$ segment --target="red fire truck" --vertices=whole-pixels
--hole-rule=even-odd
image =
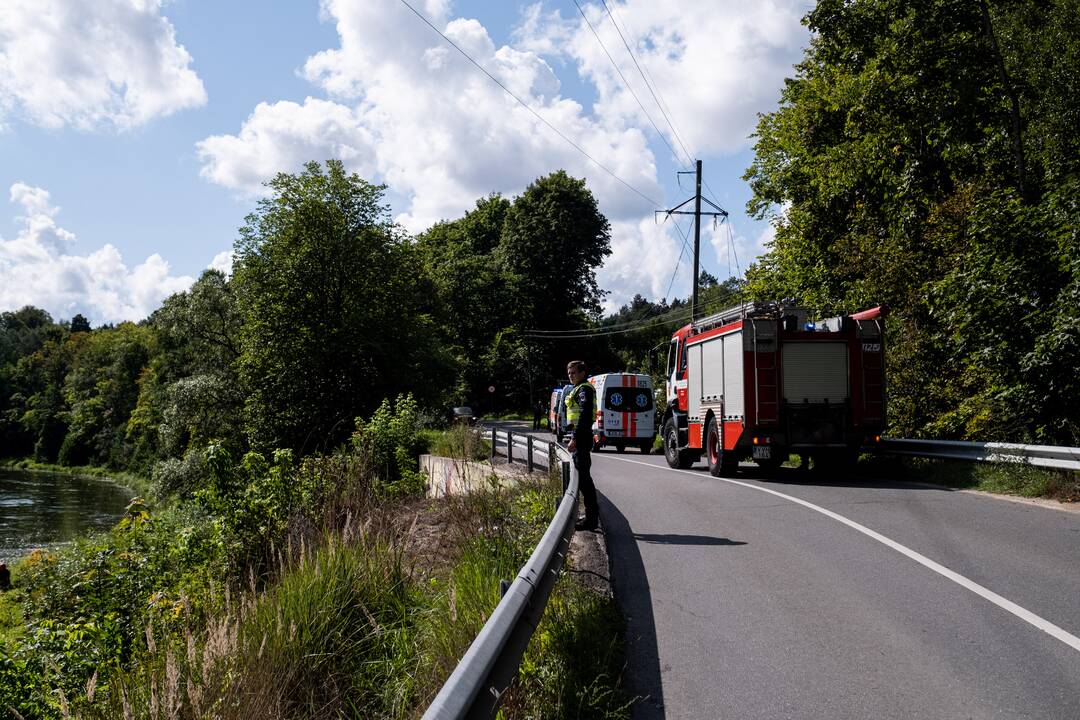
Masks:
[[[792,452],[815,458],[815,462],[854,458],[860,449],[879,443],[885,424],[884,314],[880,308],[808,323],[807,312],[786,301],[745,303],[691,323],[675,332],[669,347],[667,370],[667,406],[662,423],[666,460],[673,467],[686,468],[704,455],[713,476],[733,472],[741,459],[750,458],[765,469],[776,469]]]

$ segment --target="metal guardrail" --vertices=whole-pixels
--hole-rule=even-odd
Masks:
[[[989,442],[976,442],[885,438],[880,442],[879,450],[893,454],[937,458],[990,462],[1016,462],[1042,467],[1080,471],[1080,449],[1071,447]]]
[[[539,443],[530,436],[492,429],[492,454],[500,444],[506,448],[509,462],[524,459],[530,466],[541,458],[548,467],[552,460],[560,463],[564,489],[554,517],[537,546],[455,669],[423,716],[423,720],[458,720],[464,718],[489,718],[493,716],[500,697],[516,675],[521,658],[534,631],[539,623],[547,601],[568,551],[576,517],[578,484],[578,472],[569,461],[569,453],[555,443]],[[542,446],[547,452],[535,453],[536,446]]]

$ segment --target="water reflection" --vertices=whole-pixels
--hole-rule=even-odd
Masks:
[[[0,469],[0,562],[8,562],[38,547],[50,547],[67,542],[86,532],[109,529],[122,515],[131,495],[127,490],[107,481],[52,473],[35,473]]]

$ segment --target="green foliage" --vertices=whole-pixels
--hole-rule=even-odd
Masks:
[[[376,408],[380,399],[410,388],[426,399],[437,392],[446,374],[441,367],[431,319],[418,310],[429,293],[416,270],[415,250],[387,219],[387,209],[382,203],[383,188],[346,173],[340,161],[328,161],[325,172],[317,163],[309,163],[300,175],[280,174],[267,185],[273,195],[259,202],[257,211],[249,215],[236,244],[234,284],[244,321],[239,362],[240,374],[250,392],[246,405],[249,435],[256,448],[288,447],[302,453],[335,447],[347,436],[351,419]]]
[[[384,491],[394,495],[414,495],[424,491],[425,477],[417,470],[417,457],[424,450],[426,443],[420,431],[419,412],[415,398],[411,394],[403,396],[399,395],[394,403],[385,398],[368,421],[356,418],[356,428],[350,442],[353,451],[361,457],[367,472],[377,479]]]
[[[485,460],[491,457],[490,440],[485,438],[478,429],[462,423],[458,423],[445,430],[440,431],[432,430],[425,430],[421,434],[426,445],[426,452],[443,457],[471,460]]]
[[[1073,444],[1080,438],[1073,411],[1080,386],[1074,373],[1080,336],[1075,299],[1078,285],[1076,192],[1080,184],[1076,124],[1080,109],[1075,76],[1062,64],[1080,57],[1080,15],[1073,0],[1056,0],[1040,4],[937,1],[914,6],[893,0],[820,1],[805,20],[815,34],[795,77],[787,82],[779,109],[760,118],[755,158],[746,176],[755,191],[749,209],[774,221],[777,235],[768,254],[748,272],[749,292],[756,297],[796,297],[825,314],[884,302],[894,310],[888,324],[890,409],[893,434]]]
[[[235,367],[240,354],[240,338],[243,321],[232,284],[218,271],[207,269],[188,291],[167,298],[162,307],[151,316],[151,323],[157,332],[160,352],[149,369],[150,377],[142,386],[138,406],[128,425],[129,438],[146,436],[159,447],[159,456],[169,459],[183,457],[193,448],[201,448],[214,439],[242,451],[245,446],[245,429],[242,422],[245,391]]]
[[[519,686],[507,702],[508,708],[500,717],[559,719],[596,718],[612,720],[629,718],[633,701],[621,686],[621,675],[625,661],[623,649],[625,621],[613,598],[594,592],[569,577],[557,584],[550,597],[544,615],[531,640],[518,673]]]
[[[241,578],[243,569],[254,566],[258,567],[268,553],[271,544],[283,540],[290,518],[296,513],[303,512],[304,488],[291,450],[281,449],[275,451],[271,461],[255,451],[248,452],[237,463],[225,447],[211,444],[205,451],[205,463],[208,470],[207,484],[194,493],[195,499],[213,517],[216,534],[215,541],[221,544],[221,551],[230,561],[232,578]]]
[[[131,446],[124,443],[128,420],[136,407],[140,392],[140,379],[152,353],[154,339],[150,328],[124,323],[115,328],[97,333],[73,335],[69,342],[81,344],[73,355],[70,368],[64,380],[64,395],[68,430],[58,454],[58,462],[63,465],[105,465],[118,468],[131,467]]]
[[[515,296],[514,312],[526,328],[565,328],[570,318],[599,313],[599,302],[603,294],[596,282],[594,271],[610,253],[610,224],[599,211],[595,199],[582,180],[571,178],[562,170],[534,181],[515,201],[506,216],[497,256]]]
[[[15,568],[22,594],[22,611],[27,621],[25,635],[14,648],[0,648],[0,673],[9,673],[23,690],[14,707],[26,717],[59,717],[62,702],[85,698],[86,684],[94,678],[99,696],[108,696],[111,678],[133,658],[140,645],[143,628],[152,620],[176,622],[183,607],[188,612],[205,611],[206,573],[223,564],[212,539],[213,528],[203,515],[180,509],[152,513],[142,500],[137,498],[129,505],[126,516],[110,533],[80,541],[54,554],[37,550]]]

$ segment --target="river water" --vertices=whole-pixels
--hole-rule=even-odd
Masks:
[[[108,529],[120,519],[131,496],[129,491],[106,480],[51,473],[30,472],[0,469],[0,562],[7,562],[27,554],[33,549],[60,545],[88,532]]]

